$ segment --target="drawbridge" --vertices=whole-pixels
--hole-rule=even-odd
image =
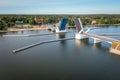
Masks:
[[[18,49],[13,50],[14,53],[17,52],[30,48],[44,43],[54,42],[64,40],[80,39],[92,38],[94,40],[94,44],[100,43],[103,42],[103,41],[111,44],[110,51],[112,53],[119,54],[120,56],[120,40],[115,39],[107,37],[105,36],[110,36],[112,35],[113,36],[117,34],[105,34],[107,33],[100,34],[96,34],[90,33],[90,31],[91,29],[84,30],[82,23],[80,19],[81,18],[76,18],[74,19],[73,20],[75,24],[76,30],[75,37],[71,38],[67,38],[57,39],[51,40],[41,41],[37,43],[26,46]],[[66,33],[66,32],[68,33],[66,30],[66,25],[68,21],[68,19],[66,18],[62,18],[60,22],[59,21],[59,26],[55,26],[57,27],[53,29],[55,29],[55,33],[51,33],[50,35],[50,33],[46,34],[40,34],[26,35],[5,35],[2,37],[24,37],[22,36],[26,37],[39,36],[51,35],[55,34]],[[119,35],[118,33],[117,35]]]
[[[120,40],[115,39],[106,37],[104,36],[101,35],[103,34],[99,35],[91,33],[89,33],[90,29],[89,29],[85,31],[84,31],[81,20],[80,19],[79,17],[78,19],[74,19],[74,21],[76,28],[76,33],[75,38],[77,39],[81,39],[90,38],[94,39],[94,44],[100,43],[100,42],[104,41],[111,44],[110,52],[112,53],[119,54],[120,56]],[[105,35],[104,33],[103,35]]]

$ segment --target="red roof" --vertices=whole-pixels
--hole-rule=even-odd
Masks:
[[[41,18],[39,18],[35,20],[37,21],[35,22],[39,23],[43,23],[45,21]]]
[[[90,24],[96,24],[98,22],[96,20],[92,20],[92,23]]]

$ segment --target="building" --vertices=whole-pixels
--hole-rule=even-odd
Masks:
[[[23,24],[23,21],[17,21],[19,20],[15,21],[16,24]]]
[[[91,24],[97,24],[97,21],[96,20],[92,20]]]
[[[16,28],[23,28],[23,23],[25,23],[21,20],[22,21],[16,20],[15,23]]]
[[[42,25],[44,23],[44,19],[42,18],[36,18],[35,16],[35,19],[36,23]]]

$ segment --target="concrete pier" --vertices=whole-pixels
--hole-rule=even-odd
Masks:
[[[41,41],[37,43],[26,46],[18,49],[13,50],[14,53],[25,50],[26,49],[28,49],[35,46],[46,43],[54,42],[66,40],[71,40],[76,38],[63,38],[61,39],[57,39],[51,40]]]
[[[27,37],[40,36],[50,35],[57,34],[61,34],[63,33],[58,33],[54,32],[56,33],[49,33],[39,34],[35,34],[23,35],[3,35],[2,37],[8,38],[9,37]],[[72,31],[65,32],[65,33],[69,33],[76,32],[74,30]]]
[[[29,37],[38,36],[51,35],[56,34],[54,33],[46,33],[44,34],[35,34],[23,35],[5,35],[1,36],[6,38],[9,37]]]

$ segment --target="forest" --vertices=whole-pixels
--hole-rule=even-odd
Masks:
[[[7,30],[9,28],[15,28],[16,26],[16,24],[22,24],[37,25],[52,24],[58,23],[61,18],[68,18],[68,25],[69,27],[73,27],[74,25],[73,19],[76,18],[81,18],[81,20],[84,26],[85,25],[100,25],[98,26],[103,25],[120,25],[120,15],[118,14],[111,14],[113,15],[109,14],[90,14],[92,15],[88,14],[90,15],[0,15],[0,30]],[[43,23],[42,24],[37,22],[35,19],[35,18],[39,19],[43,19]],[[93,23],[91,22],[94,21]],[[23,23],[20,23],[21,22]]]

